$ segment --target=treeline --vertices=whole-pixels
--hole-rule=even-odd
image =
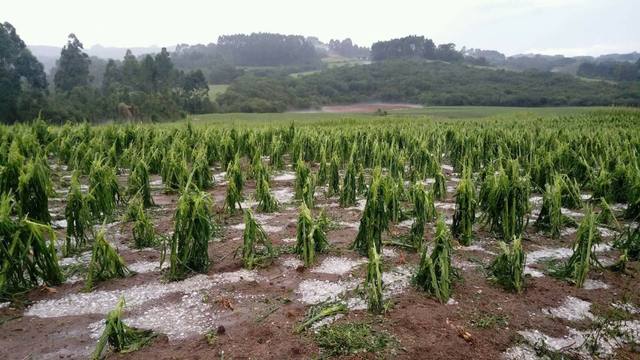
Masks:
[[[312,39],[297,35],[287,35],[271,33],[253,33],[248,35],[242,34],[220,36],[217,42],[204,45],[178,45],[171,56],[175,63],[177,68],[185,70],[201,69],[210,83],[229,83],[241,75],[245,73],[247,67],[280,67],[288,73],[298,72],[322,68],[321,59],[322,54],[317,50]]]
[[[458,61],[463,60],[463,54],[455,49],[455,44],[451,43],[436,45],[432,40],[421,36],[409,36],[401,38],[384,41],[380,41],[373,44],[371,48],[371,59],[374,61],[380,61],[392,59],[406,59],[417,58],[433,60],[452,61]]]
[[[5,23],[0,26],[0,122],[9,123],[31,120],[40,115],[52,122],[113,119],[161,120],[182,117],[189,113],[215,112],[215,105],[209,101],[207,81],[201,71],[182,72],[176,69],[166,49],[155,55],[147,55],[140,61],[129,52],[120,63],[110,59],[105,66],[100,87],[95,84],[90,70],[91,60],[83,50],[83,45],[74,34],[70,34],[67,44],[62,48],[53,79],[53,86],[50,91],[43,67],[31,54],[11,24]]]
[[[351,58],[356,58],[365,59],[369,58],[370,54],[370,50],[366,47],[359,46],[353,43],[349,37],[343,40],[331,39],[328,45],[328,50],[333,53],[344,57]]]
[[[580,76],[603,79],[618,81],[636,81],[640,80],[640,59],[636,63],[624,62],[606,62],[594,63],[590,62],[582,63],[579,68],[577,74]]]
[[[417,60],[394,60],[359,66],[340,67],[301,77],[259,78],[246,75],[237,79],[217,100],[222,111],[237,112],[268,112],[317,107],[326,104],[333,104],[374,101],[405,102],[426,105],[537,106],[556,106],[627,105],[640,106],[640,87],[639,83],[619,84],[585,81],[569,75],[538,72],[517,72],[479,68],[462,64]]]

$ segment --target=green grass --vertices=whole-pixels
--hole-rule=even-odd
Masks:
[[[392,114],[413,115],[423,115],[437,118],[458,119],[483,118],[487,117],[508,115],[509,116],[515,115],[522,116],[541,116],[568,115],[587,112],[598,109],[606,109],[606,107],[509,107],[487,106],[431,106],[422,108],[390,111]]]
[[[322,349],[324,355],[332,357],[336,356],[357,354],[366,352],[378,355],[390,345],[394,344],[394,338],[386,332],[374,330],[369,324],[362,324],[347,323],[327,326],[322,327],[316,334],[314,339],[318,347]]]
[[[472,326],[482,329],[487,329],[504,328],[509,325],[508,320],[509,320],[508,316],[501,314],[495,314],[482,311],[474,314],[470,322]]]
[[[264,114],[244,113],[207,114],[191,116],[194,126],[203,125],[212,126],[210,125],[241,127],[268,126],[279,126],[288,124],[295,120],[296,125],[334,126],[336,121],[340,121],[340,125],[352,125],[362,121],[384,123],[395,123],[399,120],[404,121],[426,121],[435,119],[446,120],[490,119],[494,120],[519,118],[520,119],[571,115],[575,115],[591,111],[607,109],[603,107],[502,107],[477,106],[437,106],[413,109],[397,110],[388,111],[389,115],[384,117],[377,116],[373,114],[302,112],[268,113]],[[183,121],[162,123],[166,125],[179,124],[185,123]]]

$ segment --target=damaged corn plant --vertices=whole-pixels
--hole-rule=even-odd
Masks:
[[[120,200],[120,192],[115,169],[107,164],[104,159],[98,158],[91,163],[91,167],[89,175],[89,193],[91,197],[91,208],[93,217],[99,220],[103,220],[111,217],[115,211],[117,205]]]
[[[244,215],[244,226],[242,251],[243,267],[250,270],[257,266],[263,266],[268,264],[275,255],[272,244],[262,226],[258,223],[250,209],[246,209]]]
[[[140,207],[137,210],[137,212],[132,230],[134,248],[140,249],[147,248],[151,247],[157,244],[156,235],[153,225],[148,215],[144,209]]]
[[[417,271],[413,278],[413,282],[417,287],[433,296],[443,303],[447,302],[451,295],[451,286],[454,275],[454,271],[451,262],[452,250],[451,235],[443,219],[441,218],[437,221],[434,242],[434,248],[429,255],[427,246],[423,247],[421,258]]]
[[[214,236],[216,228],[211,211],[212,203],[208,194],[194,188],[187,183],[178,201],[176,212],[174,219],[175,227],[170,243],[170,266],[167,276],[169,280],[178,280],[182,279],[192,272],[207,273],[210,262],[208,251],[209,240]]]
[[[240,165],[240,160],[238,155],[236,155],[234,160],[230,162],[227,168],[227,173],[226,175],[228,180],[227,193],[225,199],[225,208],[228,213],[233,214],[236,212],[236,205],[239,209],[243,209],[241,204],[244,199],[242,193],[244,186],[244,177]]]
[[[584,283],[587,278],[590,268],[593,266],[600,268],[602,267],[595,253],[594,248],[600,241],[600,236],[596,226],[596,216],[590,207],[586,207],[584,217],[580,223],[577,232],[575,241],[573,245],[573,252],[571,256],[561,269],[560,269],[553,274],[560,277],[567,278],[579,288],[583,287]]]
[[[310,267],[315,261],[316,253],[324,252],[328,247],[328,242],[326,236],[326,222],[322,216],[314,221],[311,215],[311,212],[304,202],[302,203],[298,218],[296,232],[296,245],[294,251],[297,254],[302,257],[305,267]]]
[[[52,189],[48,168],[43,159],[38,157],[27,163],[24,167],[20,175],[18,182],[18,194],[19,206],[21,214],[37,222],[46,224],[50,223],[51,219],[48,208],[48,196]]]
[[[382,233],[388,229],[391,218],[385,202],[387,192],[382,177],[380,168],[375,168],[370,186],[364,211],[360,223],[357,236],[351,247],[361,253],[362,255],[369,254],[369,249],[372,243],[381,253],[382,249]]]
[[[469,171],[464,171],[464,175],[457,187],[455,196],[456,202],[456,206],[451,229],[453,236],[457,237],[461,245],[470,246],[473,238],[473,226],[475,222],[476,200],[474,185]]]
[[[147,345],[158,335],[151,330],[145,330],[132,327],[125,324],[122,319],[123,311],[125,304],[125,300],[122,296],[118,301],[116,308],[108,313],[104,325],[104,330],[100,336],[95,349],[90,358],[97,360],[103,358],[103,353],[108,345],[115,353],[127,353],[136,351]]]
[[[70,188],[67,196],[67,200],[65,210],[65,217],[67,224],[65,243],[63,250],[63,255],[68,256],[77,253],[84,248],[93,232],[89,195],[83,194],[81,190],[77,172],[72,177]]]
[[[542,202],[542,206],[535,225],[538,229],[545,230],[549,233],[552,238],[556,239],[560,237],[560,233],[563,226],[568,223],[571,223],[571,219],[562,214],[562,179],[556,176],[552,184],[546,184]]]
[[[140,196],[144,207],[146,208],[154,205],[149,182],[149,172],[148,165],[142,160],[138,160],[134,166],[128,179],[127,190],[127,195],[130,197]]]
[[[495,281],[506,289],[521,293],[524,288],[524,271],[526,263],[526,256],[523,250],[521,237],[517,237],[512,241],[511,246],[504,242],[499,242],[501,252],[495,260],[491,263],[490,268],[492,277]]]
[[[115,278],[123,278],[129,276],[131,273],[124,261],[117,252],[115,248],[106,240],[106,231],[104,227],[97,232],[94,242],[91,257],[85,281],[85,290],[92,290],[97,282],[103,281]]]
[[[12,215],[15,210],[15,202],[9,194],[0,194],[0,299],[9,299],[16,294],[28,290],[41,284],[52,286],[59,285],[65,280],[59,266],[55,246],[55,233],[50,226],[34,222],[25,217],[16,218]]]
[[[422,249],[424,241],[425,224],[435,218],[436,214],[433,197],[430,191],[427,191],[424,185],[420,183],[415,183],[412,189],[412,196],[414,207],[414,220],[411,227],[410,235],[412,246],[417,250]]]
[[[529,195],[531,191],[531,185],[528,176],[522,174],[522,170],[517,160],[507,160],[506,170],[501,164],[495,173],[490,167],[482,185],[480,193],[480,207],[484,212],[482,219],[483,223],[489,226],[491,231],[498,233],[504,241],[510,241],[515,237],[519,236],[523,233],[528,221],[527,215],[529,212]]]

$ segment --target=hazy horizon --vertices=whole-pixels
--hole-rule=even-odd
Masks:
[[[437,43],[454,42],[458,48],[466,47],[496,50],[509,55],[533,53],[564,56],[592,55],[640,51],[640,28],[632,17],[640,11],[640,2],[631,0],[598,1],[552,0],[520,1],[497,0],[479,1],[464,0],[441,4],[430,1],[397,1],[392,6],[360,1],[342,2],[331,0],[301,6],[299,2],[288,0],[257,2],[242,0],[233,3],[215,4],[199,0],[186,0],[179,3],[179,9],[148,1],[126,2],[119,0],[98,4],[88,1],[65,0],[54,2],[24,1],[11,5],[6,15],[0,21],[7,21],[13,24],[24,41],[31,46],[64,46],[69,33],[75,33],[88,49],[95,45],[123,48],[162,46],[171,47],[182,43],[191,44],[216,42],[219,35],[258,32],[272,32],[317,37],[324,42],[334,39],[350,38],[359,45],[370,46],[373,42],[415,34],[431,38]]]

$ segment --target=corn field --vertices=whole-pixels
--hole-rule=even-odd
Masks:
[[[599,291],[618,303],[624,294],[634,294],[632,280],[640,269],[640,112],[633,109],[608,109],[579,112],[561,117],[546,115],[534,120],[531,115],[418,121],[411,115],[392,114],[389,118],[360,115],[338,121],[312,118],[226,121],[194,119],[186,123],[156,124],[130,123],[46,125],[40,122],[0,127],[0,303],[25,304],[21,310],[36,313],[45,300],[57,301],[61,317],[68,304],[105,293],[115,302],[114,289],[128,296],[131,314],[124,311],[122,300],[108,316],[94,356],[99,357],[110,347],[115,352],[134,351],[154,343],[155,332],[167,332],[171,345],[195,334],[213,348],[224,334],[217,321],[238,332],[238,325],[287,328],[296,338],[319,328],[328,333],[332,322],[347,323],[362,315],[374,326],[392,331],[389,320],[408,319],[411,332],[429,322],[421,316],[427,310],[452,323],[442,328],[466,340],[466,331],[486,341],[486,333],[474,328],[476,313],[467,312],[470,300],[483,311],[499,301],[516,305],[504,307],[505,318],[521,319],[520,309],[549,308],[552,300],[539,304],[539,295],[552,292],[560,301],[572,294],[559,291],[567,282],[579,288],[570,291]],[[104,317],[104,298],[73,310],[80,316]],[[149,332],[124,325],[135,318],[134,324],[149,324]],[[511,335],[525,325],[500,328]],[[229,337],[220,343],[231,348],[237,344]],[[176,321],[171,306],[187,319]],[[286,320],[298,326],[280,326]]]

